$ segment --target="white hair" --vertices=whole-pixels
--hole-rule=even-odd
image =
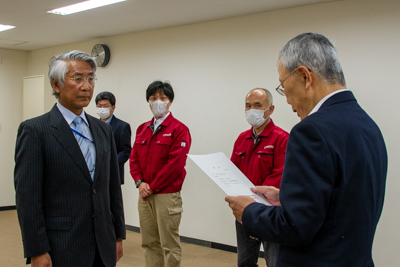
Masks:
[[[84,61],[89,63],[92,69],[93,73],[95,73],[97,68],[95,61],[87,53],[76,50],[70,50],[72,51],[67,51],[53,57],[51,59],[49,63],[49,69],[48,76],[52,87],[52,78],[59,83],[61,87],[64,87],[65,80],[65,76],[68,71],[67,61],[69,60]],[[53,95],[59,100],[59,94],[55,91],[53,87]]]
[[[315,33],[305,33],[297,36],[292,39],[284,46],[280,52],[279,57],[284,67],[290,72],[294,70],[301,65],[306,67],[315,73],[317,77],[329,84],[333,85],[334,84],[346,85],[344,76],[337,54],[336,50],[330,41],[325,36]]]

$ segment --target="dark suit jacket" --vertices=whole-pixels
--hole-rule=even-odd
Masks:
[[[110,126],[86,114],[94,140],[96,151],[96,165],[94,182],[92,182],[90,174],[79,146],[68,124],[55,105],[50,112],[22,123],[19,128],[16,145],[14,178],[15,182],[17,211],[21,229],[25,255],[29,263],[30,257],[49,252],[54,266],[79,266],[86,267],[91,266],[95,255],[96,243],[102,259],[106,266],[116,266],[116,238],[125,238],[125,225],[116,151]]]
[[[254,202],[246,208],[243,214],[243,224],[248,234],[267,240],[281,244],[279,253],[277,266],[283,267],[296,266],[318,267],[327,266],[343,267],[374,266],[371,254],[374,235],[383,206],[387,168],[387,153],[382,135],[378,127],[359,105],[350,90],[333,95],[322,105],[319,111],[305,118],[292,129],[289,137],[280,193],[281,207],[268,207]]]
[[[131,145],[131,129],[129,124],[115,117],[115,114],[112,118],[110,123],[114,137],[118,157],[119,169],[121,184],[124,184],[124,166],[125,162],[129,159],[132,148]]]

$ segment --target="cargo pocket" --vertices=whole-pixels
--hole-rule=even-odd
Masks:
[[[181,207],[175,207],[173,208],[168,208],[169,215],[181,214],[183,212],[183,208]]]

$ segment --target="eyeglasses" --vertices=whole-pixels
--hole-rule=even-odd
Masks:
[[[68,79],[72,80],[78,85],[82,85],[86,80],[89,85],[94,85],[97,79],[98,78],[92,77],[94,76],[89,76],[85,78],[78,76],[74,77],[68,77]]]
[[[281,87],[286,80],[293,74],[295,73],[295,72],[298,68],[298,67],[292,71],[278,86],[276,89],[276,90],[280,95],[285,96],[284,88]]]
[[[95,106],[98,108],[110,108],[113,107],[109,104],[107,104],[103,105],[105,104],[101,105],[103,104],[99,104]]]

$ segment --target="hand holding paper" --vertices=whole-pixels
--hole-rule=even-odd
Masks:
[[[240,222],[242,222],[242,215],[244,210],[247,206],[255,201],[254,199],[248,196],[227,196],[226,198],[225,196],[225,201],[229,203],[229,207],[231,208],[236,219]]]
[[[255,188],[251,188],[251,191],[259,195],[263,195],[270,204],[274,206],[281,206],[281,204],[279,198],[279,189],[273,186],[256,186]]]

